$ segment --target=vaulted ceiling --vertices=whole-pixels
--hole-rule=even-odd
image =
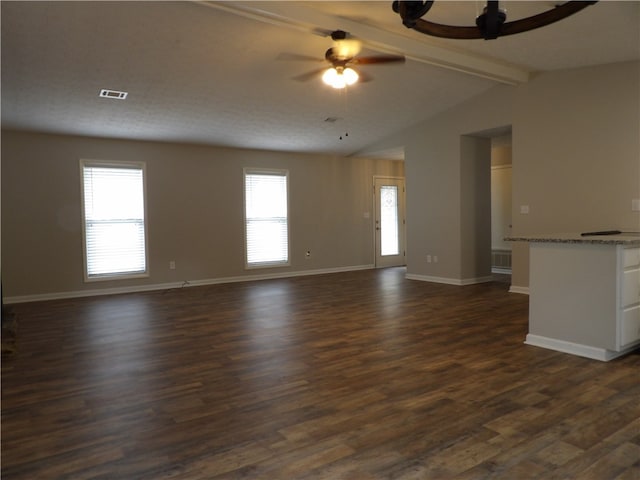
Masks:
[[[354,155],[367,150],[370,145],[500,84],[521,85],[538,72],[640,59],[640,1],[601,1],[564,20],[544,28],[491,41],[435,39],[405,28],[391,8],[391,1],[133,2],[27,2],[1,1],[2,128],[106,137],[195,143],[261,149]],[[302,83],[293,77],[323,66],[324,51],[333,44],[330,38],[317,34],[317,29],[344,29],[363,41],[362,54],[399,53],[407,56],[405,64],[365,65],[359,68],[374,80],[337,91],[324,85],[318,77]],[[482,2],[437,1],[428,15],[429,21],[472,25]],[[555,2],[505,2],[510,21],[551,8]],[[125,100],[99,98],[99,91],[104,88],[129,92]],[[317,61],[293,61],[295,55],[314,57]]]

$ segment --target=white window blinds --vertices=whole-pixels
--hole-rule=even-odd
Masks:
[[[88,280],[103,277],[140,275],[146,273],[145,205],[144,196],[144,166],[139,164],[112,166],[82,162],[83,187],[86,275]]]
[[[266,172],[245,170],[245,214],[246,252],[247,266],[271,266],[288,264],[288,171]]]

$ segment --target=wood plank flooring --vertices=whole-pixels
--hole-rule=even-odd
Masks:
[[[528,297],[507,292],[508,284],[497,283],[460,287],[405,280],[405,270],[395,268],[164,291],[14,305],[19,321],[18,354],[2,361],[2,479],[184,479],[360,479],[640,479],[640,355],[636,352],[606,364],[522,344],[527,331]]]

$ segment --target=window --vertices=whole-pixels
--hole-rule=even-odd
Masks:
[[[288,170],[262,170],[244,169],[245,190],[245,229],[246,263],[247,268],[288,265],[289,258],[288,235]]]
[[[382,185],[380,188],[380,226],[381,230],[380,245],[381,255],[399,255],[399,240],[398,217],[398,187],[394,185]]]
[[[112,163],[81,161],[85,266],[85,280],[93,280],[147,276],[145,208],[145,166],[141,163]]]

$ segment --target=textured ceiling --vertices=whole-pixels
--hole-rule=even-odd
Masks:
[[[491,41],[456,41],[430,38],[402,26],[389,1],[344,2],[1,2],[2,124],[4,128],[108,137],[199,143],[237,147],[350,155],[365,151],[372,144],[501,83],[524,83],[533,72],[640,59],[640,2],[600,2],[561,22],[535,31]],[[409,58],[405,64],[361,66],[374,81],[357,84],[344,92],[326,87],[319,78],[300,83],[292,77],[323,66],[324,51],[331,46],[331,39],[312,33],[315,28],[348,30],[364,42],[362,54],[403,53]],[[428,15],[431,21],[472,24],[478,2],[437,2]],[[507,2],[510,20],[551,7],[551,2]],[[128,91],[129,97],[122,101],[98,97],[101,88]],[[286,53],[317,57],[317,62],[288,61]]]

